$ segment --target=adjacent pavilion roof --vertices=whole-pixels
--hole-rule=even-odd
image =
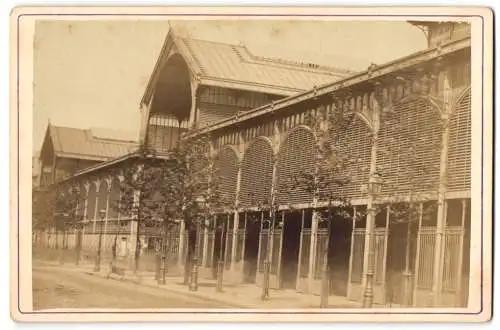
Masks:
[[[310,89],[315,86],[335,81],[353,74],[355,71],[309,63],[303,63],[279,59],[256,56],[244,45],[237,45],[176,36],[171,28],[167,36],[155,67],[152,74],[141,103],[146,104],[151,98],[155,84],[160,74],[162,65],[166,62],[172,48],[176,49],[184,59],[192,73],[199,79],[202,85],[214,86],[287,96]]]
[[[55,154],[60,157],[76,158],[101,161],[105,161],[120,157],[137,149],[138,143],[130,138],[126,138],[126,133],[118,131],[103,129],[82,129],[50,125],[48,126],[46,138],[50,136]]]

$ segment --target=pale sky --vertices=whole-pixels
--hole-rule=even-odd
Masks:
[[[49,21],[37,22],[35,33],[34,94],[34,119],[33,150],[39,150],[49,120],[55,125],[83,128],[98,127],[130,131],[137,138],[140,122],[139,103],[169,28],[168,21],[130,21]],[[419,29],[405,22],[305,21],[240,21],[179,21],[170,23],[178,33],[196,38],[233,43],[243,42],[254,55],[282,58],[360,70],[366,69],[371,62],[380,64],[426,48],[425,36]]]

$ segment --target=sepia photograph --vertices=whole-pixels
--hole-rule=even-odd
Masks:
[[[155,8],[32,8],[20,8],[10,17],[14,31],[12,79],[17,102],[13,104],[12,178],[19,200],[13,201],[11,215],[13,292],[11,314],[19,320],[163,320],[248,321],[271,320],[379,320],[487,321],[491,315],[492,247],[491,190],[492,102],[491,41],[492,12],[482,8],[406,9],[314,9],[265,10],[217,9]]]

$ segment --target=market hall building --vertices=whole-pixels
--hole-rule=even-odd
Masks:
[[[220,189],[234,199],[235,210],[208,220],[216,223],[206,227],[199,237],[201,276],[211,276],[219,255],[223,255],[226,272],[224,280],[262,284],[263,264],[268,247],[269,223],[265,224],[259,204],[274,202],[279,206],[270,244],[271,288],[288,289],[319,294],[323,256],[327,252],[331,294],[362,301],[370,252],[367,237],[374,235],[374,301],[383,304],[423,306],[466,306],[468,294],[470,236],[471,146],[470,43],[470,25],[463,23],[419,22],[428,34],[428,49],[357,73],[341,69],[256,57],[241,45],[229,45],[178,37],[169,32],[141,102],[142,121],[139,140],[160,154],[169,150],[178,139],[210,133],[212,164],[224,174]],[[385,210],[375,217],[373,232],[368,228],[366,218],[336,219],[332,221],[328,253],[324,247],[326,226],[318,215],[318,210],[328,205],[328,200],[318,200],[306,192],[287,193],[283,186],[287,179],[306,169],[314,168],[317,132],[308,119],[312,115],[326,118],[340,108],[349,110],[356,116],[343,140],[357,160],[350,170],[351,181],[335,193],[349,199],[356,210],[366,209],[368,204],[383,205]],[[126,163],[128,156],[82,170],[71,178],[80,181],[89,191],[82,217],[93,222],[100,221],[95,215],[96,205],[117,198],[117,189],[100,194],[98,189],[88,189],[102,181],[112,186],[117,179],[109,177],[109,169]],[[400,201],[406,197],[418,205],[420,210],[415,232],[408,236],[408,226],[392,220],[391,204]],[[169,261],[182,265],[188,240],[182,222],[177,231],[168,235],[172,241]],[[375,171],[382,171],[383,183],[376,199],[369,200],[364,188]],[[128,233],[127,246],[134,248],[138,222],[130,218],[121,235]],[[397,130],[380,119],[385,110],[392,112],[398,123]],[[145,253],[154,247],[145,236],[159,235],[140,228]],[[104,221],[111,224],[121,218],[119,214],[107,212]],[[409,182],[408,168],[417,168],[416,179]],[[412,165],[402,150],[413,150]],[[226,231],[220,236],[217,231],[221,222]],[[85,230],[90,238],[93,234],[94,226]],[[333,142],[336,132],[328,132]]]

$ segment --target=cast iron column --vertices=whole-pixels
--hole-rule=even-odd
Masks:
[[[192,268],[191,276],[190,291],[198,291],[198,262],[199,246],[199,242],[200,222],[198,218],[196,225],[195,242],[194,251],[192,259]]]
[[[331,203],[329,203],[328,215],[327,222],[327,233],[325,243],[324,255],[323,260],[322,282],[321,295],[320,308],[327,308],[328,306],[329,286],[328,258],[330,238],[331,224]]]
[[[221,244],[219,252],[219,259],[217,265],[217,274],[216,291],[218,292],[222,292],[223,290],[223,284],[224,258],[223,250],[224,248],[224,239],[225,223],[224,221],[221,227],[220,241],[220,245]]]

